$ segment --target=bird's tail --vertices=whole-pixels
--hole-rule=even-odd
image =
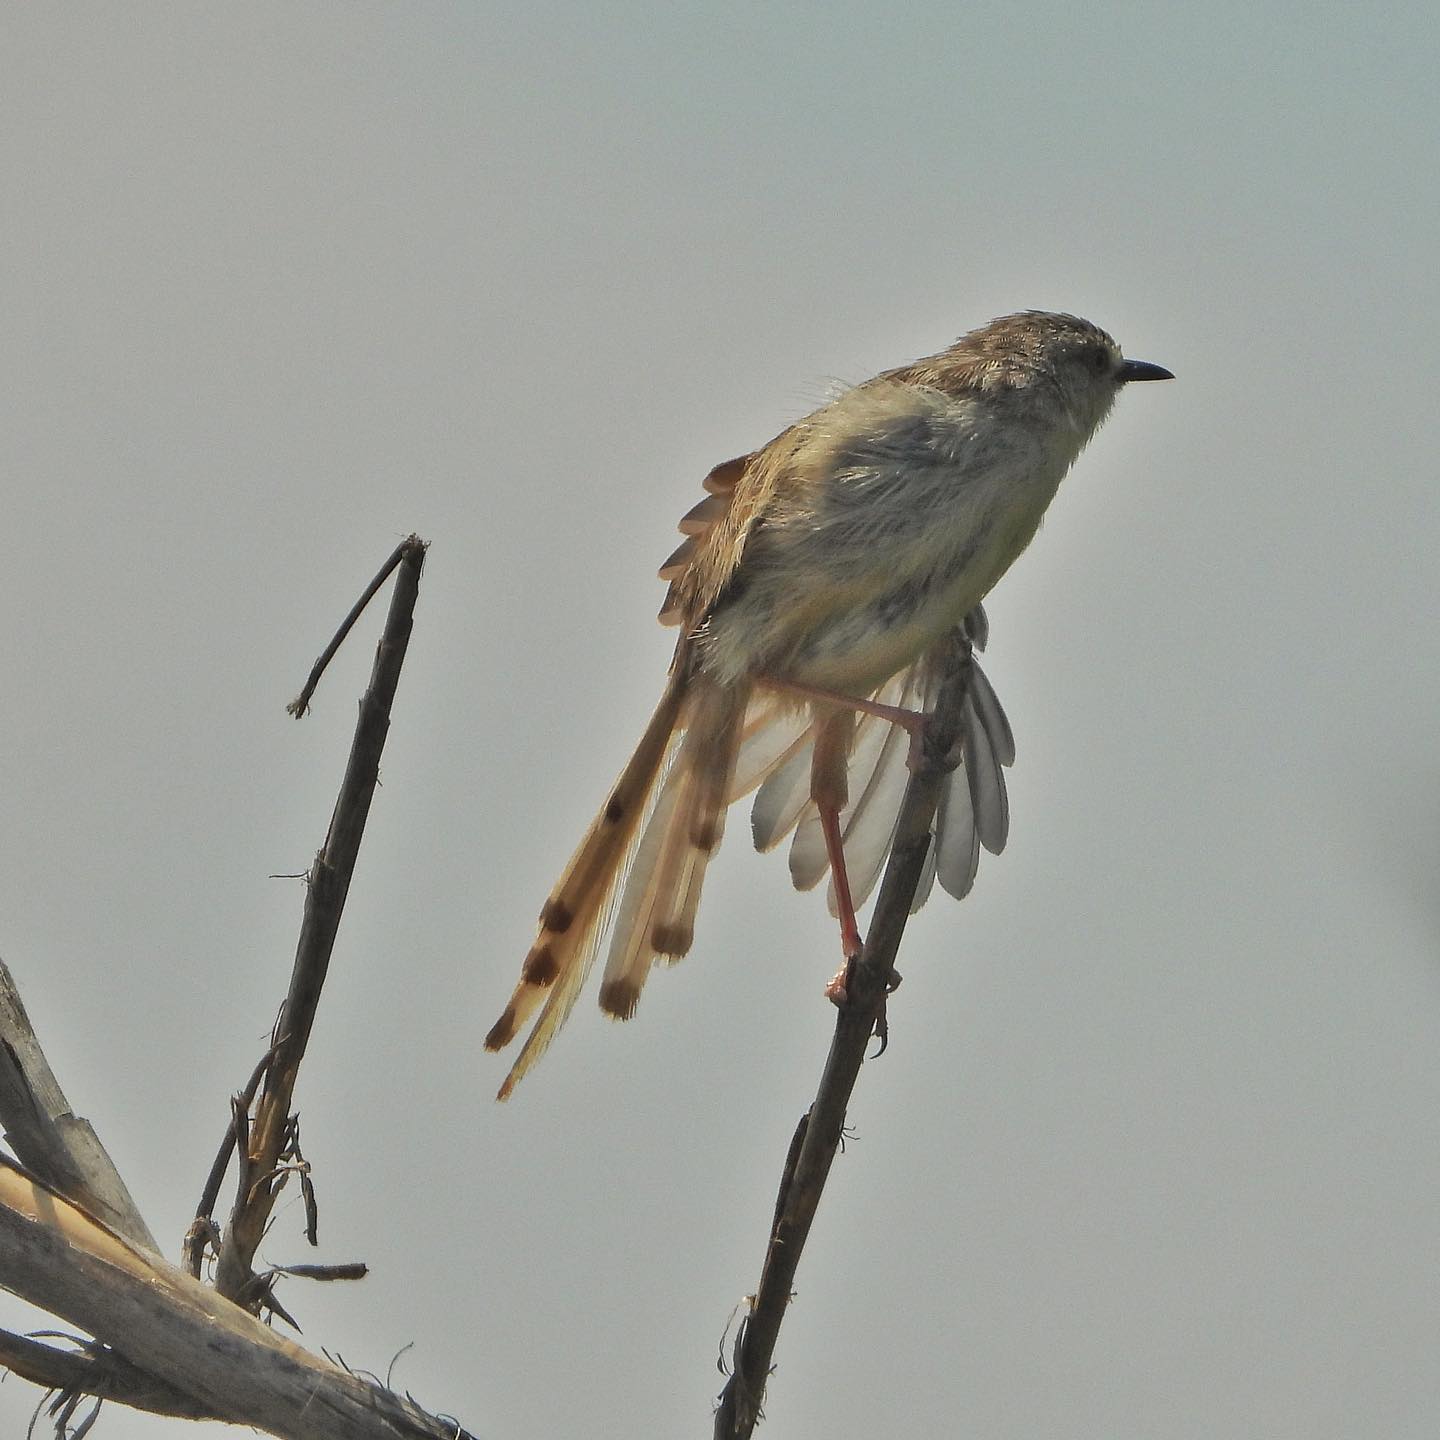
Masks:
[[[486,1037],[485,1049],[498,1050],[510,1043],[543,999],[544,1007],[497,1096],[503,1101],[547,1046],[572,1009],[595,954],[612,903],[687,704],[690,685],[678,664],[636,749],[580,843],[542,909],[538,935],[523,963],[521,977],[506,1008]],[[672,767],[672,779],[691,770],[694,763]],[[681,755],[692,749],[687,735]]]
[[[632,1016],[650,969],[657,958],[673,961],[685,955],[690,948],[706,867],[719,847],[735,775],[737,755],[745,730],[748,687],[722,687],[701,676],[694,681],[682,740],[641,837],[621,900],[600,992],[601,1009],[621,1020]]]

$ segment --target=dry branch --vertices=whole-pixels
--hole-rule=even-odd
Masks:
[[[897,953],[928,852],[935,809],[961,727],[961,716],[971,673],[971,642],[958,631],[926,735],[924,762],[911,777],[897,823],[895,838],[864,950],[848,981],[848,1003],[839,1010],[832,1042],[814,1102],[797,1129],[785,1161],[773,1225],[759,1285],[736,1337],[731,1375],[719,1399],[714,1422],[715,1440],[748,1440],[759,1418],[775,1346],[792,1290],[794,1277],[832,1162],[840,1144],[848,1103],[870,1040],[885,1003]]]
[[[158,1253],[159,1248],[110,1158],[88,1121],[75,1115],[44,1056],[8,967],[0,960],[0,1120],[7,1139],[20,1161],[55,1189],[143,1247]]]
[[[417,583],[419,567],[423,564],[424,543],[413,533],[395,549],[349,612],[325,649],[315,662],[300,695],[287,706],[287,712],[300,719],[308,710],[309,702],[325,670],[358,619],[393,570],[407,558],[412,561]],[[413,611],[413,595],[410,606]]]
[[[68,1350],[0,1330],[0,1364],[55,1394],[48,1412],[57,1431],[79,1435],[89,1429],[95,1411],[76,1420],[87,1395],[166,1415],[230,1421],[296,1440],[471,1440],[455,1421],[429,1415],[411,1400],[277,1335],[246,1309],[165,1261],[89,1124],[74,1117],[41,1051],[8,973],[0,963],[0,1119],[24,1165],[0,1155],[0,1285],[96,1338]],[[289,1107],[378,773],[389,713],[409,635],[425,546],[412,535],[367,591],[367,599],[393,569],[400,573],[327,841],[313,869],[292,984],[271,1047],[233,1107],[231,1129],[207,1183],[201,1214],[186,1239],[186,1263],[199,1270],[205,1247],[217,1243],[211,1211],[231,1153],[238,1154],[242,1194],[236,1210],[241,1234],[221,1262],[243,1299],[281,1311],[268,1290],[275,1272],[250,1273],[255,1246],[285,1173],[300,1172],[313,1238],[313,1194],[299,1154],[298,1126]],[[284,1273],[328,1280],[360,1278],[362,1265],[291,1267]],[[312,675],[308,692],[361,607],[355,608]],[[255,1123],[249,1121],[249,1105],[263,1082]]]
[[[358,614],[392,570],[398,570],[389,611],[359,715],[347,767],[325,842],[309,873],[306,900],[289,990],[276,1024],[272,1045],[263,1065],[263,1085],[241,1154],[239,1192],[219,1251],[215,1285],[221,1294],[253,1307],[274,1302],[265,1283],[257,1284],[252,1264],[276,1198],[292,1169],[283,1162],[296,1146],[290,1108],[299,1067],[305,1053],[376,784],[393,701],[412,626],[425,545],[413,534],[388,560],[316,665],[302,697],[290,706],[292,713],[301,714],[319,676]],[[230,1136],[242,1134],[245,1107],[235,1107]]]
[[[459,1426],[427,1415],[411,1402],[302,1349],[177,1268],[129,1242],[13,1164],[0,1157],[0,1272],[10,1290],[90,1334],[104,1336],[124,1360],[149,1376],[168,1376],[201,1413],[297,1440],[466,1440]]]

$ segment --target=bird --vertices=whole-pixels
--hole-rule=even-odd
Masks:
[[[598,997],[604,1013],[631,1018],[651,967],[689,952],[705,872],[721,841],[729,803],[758,789],[751,823],[757,848],[769,848],[795,829],[791,875],[803,889],[828,871],[847,961],[862,948],[855,914],[887,853],[899,799],[892,780],[911,764],[946,648],[962,635],[983,648],[987,624],[981,601],[1032,540],[1059,484],[1127,384],[1175,378],[1162,366],[1127,358],[1105,330],[1072,314],[1026,311],[992,320],[934,354],[844,390],[758,449],[715,466],[704,480],[705,498],[680,520],[681,543],[659,569],[669,587],[659,619],[680,629],[664,690],[645,731],[541,909],[538,931],[510,1000],[483,1043],[500,1051],[544,1004],[496,1098],[506,1100],[570,1014],[608,926],[611,937]],[[1002,765],[1013,759],[1013,737],[992,689],[977,668],[961,733],[969,789],[938,815],[927,872],[962,896],[973,879],[979,842],[997,851],[1006,826]]]

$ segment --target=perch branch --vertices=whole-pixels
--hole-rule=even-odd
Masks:
[[[713,1433],[717,1440],[748,1440],[760,1415],[776,1341],[791,1295],[794,1276],[833,1160],[840,1144],[848,1103],[885,1000],[893,967],[928,852],[935,809],[961,725],[961,715],[971,672],[971,643],[957,632],[927,732],[923,762],[910,779],[898,818],[895,838],[864,950],[848,981],[848,1002],[838,1013],[833,1039],[814,1102],[791,1143],[759,1285],[735,1343],[732,1373],[718,1400]]]

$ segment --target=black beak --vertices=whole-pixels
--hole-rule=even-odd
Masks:
[[[1175,378],[1172,372],[1158,365],[1138,360],[1128,359],[1123,361],[1120,371],[1120,382],[1168,380]]]

